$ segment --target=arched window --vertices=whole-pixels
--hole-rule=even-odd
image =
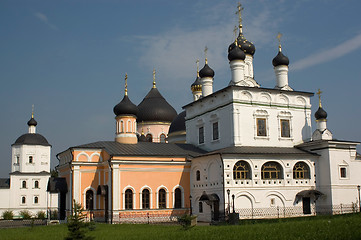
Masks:
[[[22,198],[22,204],[25,204],[26,202],[26,197],[24,195]]]
[[[239,161],[234,165],[233,172],[233,178],[236,179],[251,179],[251,169],[249,164],[245,161]]]
[[[164,189],[160,189],[158,193],[158,205],[160,206],[157,206],[161,209],[165,209],[166,207],[166,191]]]
[[[38,197],[36,195],[34,198],[34,204],[38,204]]]
[[[198,169],[196,172],[196,181],[200,181],[200,172]]]
[[[144,189],[142,192],[142,209],[149,209],[150,207],[150,193],[148,189]]]
[[[89,189],[89,190],[86,191],[86,210],[93,210],[94,199],[94,195],[93,191]]]
[[[182,206],[182,193],[180,188],[177,188],[176,190],[175,188],[174,199],[175,197],[174,202],[174,208],[181,208]]]
[[[128,120],[127,125],[127,132],[132,132],[132,125],[130,120]]]
[[[133,191],[131,189],[127,189],[125,192],[125,209],[133,209]]]
[[[27,186],[26,181],[22,181],[22,188],[26,188]]]
[[[152,136],[149,132],[146,136],[146,142],[152,142]]]
[[[34,183],[34,188],[39,188],[39,181],[36,180]]]
[[[124,131],[124,123],[122,119],[120,122],[120,132],[123,133]]]
[[[165,134],[161,134],[160,137],[160,141],[161,143],[165,143],[166,141],[166,135]]]
[[[293,172],[293,178],[296,179],[309,179],[310,177],[310,172],[309,168],[307,164],[303,162],[298,162],[294,165]]]
[[[268,162],[263,165],[261,170],[262,172],[262,179],[283,179],[283,173],[282,168],[280,164],[276,162]]]

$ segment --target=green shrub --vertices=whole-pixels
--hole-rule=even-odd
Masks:
[[[2,218],[5,220],[12,220],[14,216],[13,212],[9,210],[5,211],[2,213]]]
[[[53,220],[57,220],[58,218],[58,211],[56,210],[52,210],[50,214],[50,219]]]
[[[38,211],[36,215],[37,220],[38,219],[42,219],[42,220],[46,218],[46,213],[43,211]]]
[[[80,204],[76,203],[75,199],[73,202],[73,214],[68,217],[68,221],[67,225],[68,229],[68,234],[65,238],[65,240],[79,240],[77,239],[91,240],[95,238],[88,236],[86,236],[86,232],[88,223],[85,222],[86,215],[84,214],[83,213],[83,209]]]
[[[197,216],[192,216],[188,214],[186,214],[182,215],[182,216],[178,218],[178,222],[182,225],[185,230],[186,228],[186,230],[194,226],[194,225],[192,226],[192,219],[193,221],[196,217]]]
[[[31,213],[27,210],[21,210],[23,211],[19,211],[21,212],[19,213],[22,219],[31,219],[32,217]]]

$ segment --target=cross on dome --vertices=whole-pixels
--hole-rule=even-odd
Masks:
[[[319,99],[319,107],[322,108],[321,100],[321,96],[322,92],[319,88],[318,91],[316,94],[318,95]]]
[[[156,84],[155,77],[156,71],[154,67],[153,70],[153,88],[156,88]]]
[[[279,50],[281,53],[281,40],[282,34],[280,33],[278,33],[277,37],[279,44]]]

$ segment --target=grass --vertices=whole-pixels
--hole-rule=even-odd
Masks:
[[[326,239],[335,240],[346,240],[361,239],[361,214],[352,214],[337,216],[300,218],[294,219],[283,219],[256,221],[242,221],[240,225],[233,226],[229,225],[211,226],[197,226],[188,230],[183,230],[182,226],[146,225],[131,225],[127,224],[117,225],[97,224],[96,230],[88,232],[88,235],[93,236],[97,239],[198,239],[203,240],[218,239],[245,239],[250,240],[254,239],[261,240],[271,240],[275,239],[280,240],[301,240],[305,239],[316,240]],[[67,227],[64,225],[43,226],[28,228],[6,229],[0,229],[0,239],[15,239],[20,240],[24,239],[28,240],[35,239],[64,239],[67,233]]]

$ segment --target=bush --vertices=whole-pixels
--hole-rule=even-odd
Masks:
[[[53,220],[58,220],[58,211],[56,210],[52,210],[50,214],[50,219]]]
[[[183,228],[187,230],[188,229],[194,226],[193,224],[192,226],[192,220],[193,220],[198,216],[193,216],[186,214],[182,215],[182,216],[178,218],[178,222],[183,226]]]
[[[76,203],[75,199],[73,202],[73,214],[68,217],[68,221],[67,225],[68,229],[68,236],[65,237],[65,240],[79,240],[77,239],[91,240],[95,238],[88,236],[86,236],[86,232],[88,225],[85,221],[86,216],[83,213],[83,209],[80,204]]]
[[[2,218],[5,220],[12,220],[14,217],[14,215],[12,211],[8,210],[6,212],[5,210],[2,214]]]
[[[42,220],[46,219],[46,213],[43,211],[38,211],[36,215],[37,220],[38,219],[42,219]]]
[[[21,210],[23,211],[19,211],[21,212],[19,213],[22,219],[31,219],[32,217],[31,213],[27,210]]]

